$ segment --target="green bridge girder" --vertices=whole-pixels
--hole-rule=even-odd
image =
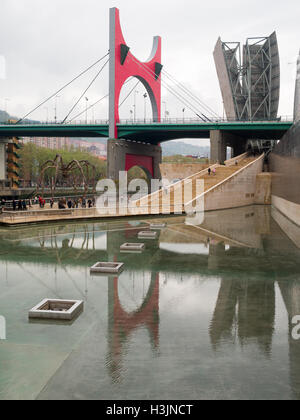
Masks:
[[[291,128],[294,122],[271,121],[273,122],[199,122],[182,124],[162,123],[143,124],[139,123],[118,124],[118,138],[151,143],[156,144],[166,141],[183,138],[193,138],[206,139],[210,137],[210,131],[218,130],[230,133],[246,139],[281,139],[284,134]],[[88,137],[92,138],[101,137],[108,137],[108,124],[37,124],[19,125],[12,124],[8,125],[0,125],[0,142],[1,138],[22,137]]]

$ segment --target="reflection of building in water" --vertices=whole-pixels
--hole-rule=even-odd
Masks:
[[[296,326],[292,324],[293,317],[300,314],[300,282],[298,278],[296,281],[293,277],[292,279],[287,279],[284,281],[282,280],[278,282],[281,293],[288,313],[289,331],[289,349],[290,371],[290,375],[291,387],[293,391],[295,399],[300,399],[300,340],[293,339],[292,334],[292,329]]]
[[[146,326],[150,336],[150,340],[153,350],[157,350],[159,345],[159,273],[152,273],[150,285],[148,291],[142,304],[136,311],[129,313],[122,307],[119,296],[118,287],[118,278],[108,279],[108,331],[109,335],[108,342],[109,347],[108,360],[108,364],[112,379],[116,382],[120,381],[121,375],[122,357],[124,356],[125,346],[129,337],[132,332],[141,326]]]
[[[259,347],[266,355],[270,354],[274,329],[275,307],[275,290],[273,281],[253,280],[238,280],[222,279],[217,301],[213,317],[210,328],[210,337],[214,350],[218,347],[224,338],[232,337],[232,341],[235,339],[234,335],[236,330],[241,344],[245,343],[249,340],[256,340]]]

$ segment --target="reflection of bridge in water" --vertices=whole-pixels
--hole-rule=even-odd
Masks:
[[[206,282],[217,275],[220,280],[220,286],[209,330],[211,346],[215,350],[221,349],[224,342],[239,342],[242,347],[250,343],[255,345],[265,357],[271,358],[276,319],[276,292],[280,291],[288,315],[290,375],[291,386],[295,397],[300,398],[300,343],[291,339],[292,316],[300,314],[300,269],[299,265],[300,249],[298,241],[300,237],[296,228],[290,229],[289,222],[276,213],[271,214],[267,208],[250,207],[233,211],[216,212],[209,213],[201,226],[186,225],[184,218],[170,218],[166,229],[162,230],[157,240],[147,242],[145,251],[139,259],[135,254],[119,254],[119,247],[123,242],[135,242],[139,230],[144,230],[149,221],[138,221],[134,224],[97,224],[81,225],[77,228],[57,226],[50,228],[18,229],[17,233],[10,231],[1,231],[0,260],[5,261],[18,261],[51,265],[89,266],[97,260],[121,259],[135,280],[140,280],[143,272],[150,273],[148,290],[139,304],[132,310],[128,310],[120,286],[123,278],[110,278],[108,282],[108,344],[107,363],[113,382],[119,381],[124,373],[123,366],[129,344],[136,331],[143,329],[149,333],[151,348],[157,353],[159,346],[159,307],[160,291],[166,284],[158,282],[160,278],[170,276],[174,279],[188,279],[191,274],[205,276]],[[125,275],[126,285],[130,282]],[[282,228],[290,237],[284,235]]]
[[[275,224],[268,208],[256,206],[226,211],[210,212],[206,215],[204,223],[200,226],[187,225],[184,217],[167,218],[167,228],[161,231],[156,239],[146,243],[146,249],[142,256],[142,266],[134,254],[120,254],[120,246],[125,242],[138,242],[137,233],[149,226],[150,220],[138,221],[133,224],[123,223],[96,223],[62,226],[27,228],[15,230],[0,230],[0,261],[28,262],[42,264],[60,264],[64,266],[92,266],[97,261],[108,261],[115,256],[125,262],[127,268],[142,271],[146,269],[169,272],[196,273],[200,271],[208,276],[221,269],[225,277],[228,270],[242,272],[245,265],[250,273],[260,271],[274,277],[275,269],[278,276],[300,272],[299,264],[295,264],[295,259],[299,257],[300,239],[298,243],[294,233],[291,241],[281,230],[278,223],[283,223],[278,217]],[[255,267],[248,262],[255,256]],[[284,231],[289,234],[288,225],[283,224]],[[287,245],[279,248],[278,243]],[[282,264],[283,259],[286,263]]]
[[[125,351],[125,346],[131,334],[139,327],[146,327],[150,336],[150,342],[153,350],[158,350],[159,342],[159,273],[152,273],[150,285],[147,293],[140,307],[132,312],[127,312],[123,307],[120,301],[118,286],[118,278],[111,278],[108,282],[108,320],[109,342],[108,364],[111,375],[114,381],[118,382],[121,377],[122,356]]]

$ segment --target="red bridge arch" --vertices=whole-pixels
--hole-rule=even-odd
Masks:
[[[109,359],[108,364],[112,377],[115,381],[119,381],[121,376],[123,351],[126,343],[130,335],[134,330],[143,325],[147,327],[150,337],[152,348],[157,350],[159,346],[159,273],[152,273],[152,279],[146,296],[143,303],[136,311],[129,313],[123,308],[119,299],[118,286],[118,278],[109,280],[109,288],[108,292],[109,296]]]
[[[153,47],[149,58],[146,62],[142,63],[129,51],[129,47],[126,45],[121,28],[119,14],[119,9],[115,8],[110,8],[110,46],[109,107],[109,137],[114,139],[118,138],[117,127],[119,121],[119,100],[121,89],[125,81],[130,77],[136,77],[143,83],[148,93],[152,107],[154,121],[160,122],[161,116],[161,77],[160,75],[162,67],[161,62],[161,37],[157,36],[153,38]]]

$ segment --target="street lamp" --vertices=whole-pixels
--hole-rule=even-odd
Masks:
[[[136,122],[136,94],[139,93],[136,89],[134,92],[134,122]]]
[[[7,102],[11,100],[8,98],[4,98],[4,110],[7,114]]]
[[[48,107],[44,107],[45,112],[46,110],[46,117],[47,115],[46,119],[47,124],[49,120],[49,112]]]
[[[144,93],[143,98],[144,96],[144,122],[146,122],[146,100],[148,96],[147,93]]]
[[[168,115],[169,115],[169,112],[167,110],[167,105],[166,101],[162,101],[162,102],[165,106],[164,115],[165,120],[166,120]]]
[[[55,102],[54,115],[55,125],[57,122],[57,99],[61,96],[57,95],[55,97]]]
[[[85,96],[86,104],[86,125],[87,123],[88,117],[87,119],[88,115],[88,108],[87,110],[88,106],[88,101],[90,100],[86,97]]]
[[[184,121],[184,116],[185,108],[182,109],[183,117],[183,123]]]

